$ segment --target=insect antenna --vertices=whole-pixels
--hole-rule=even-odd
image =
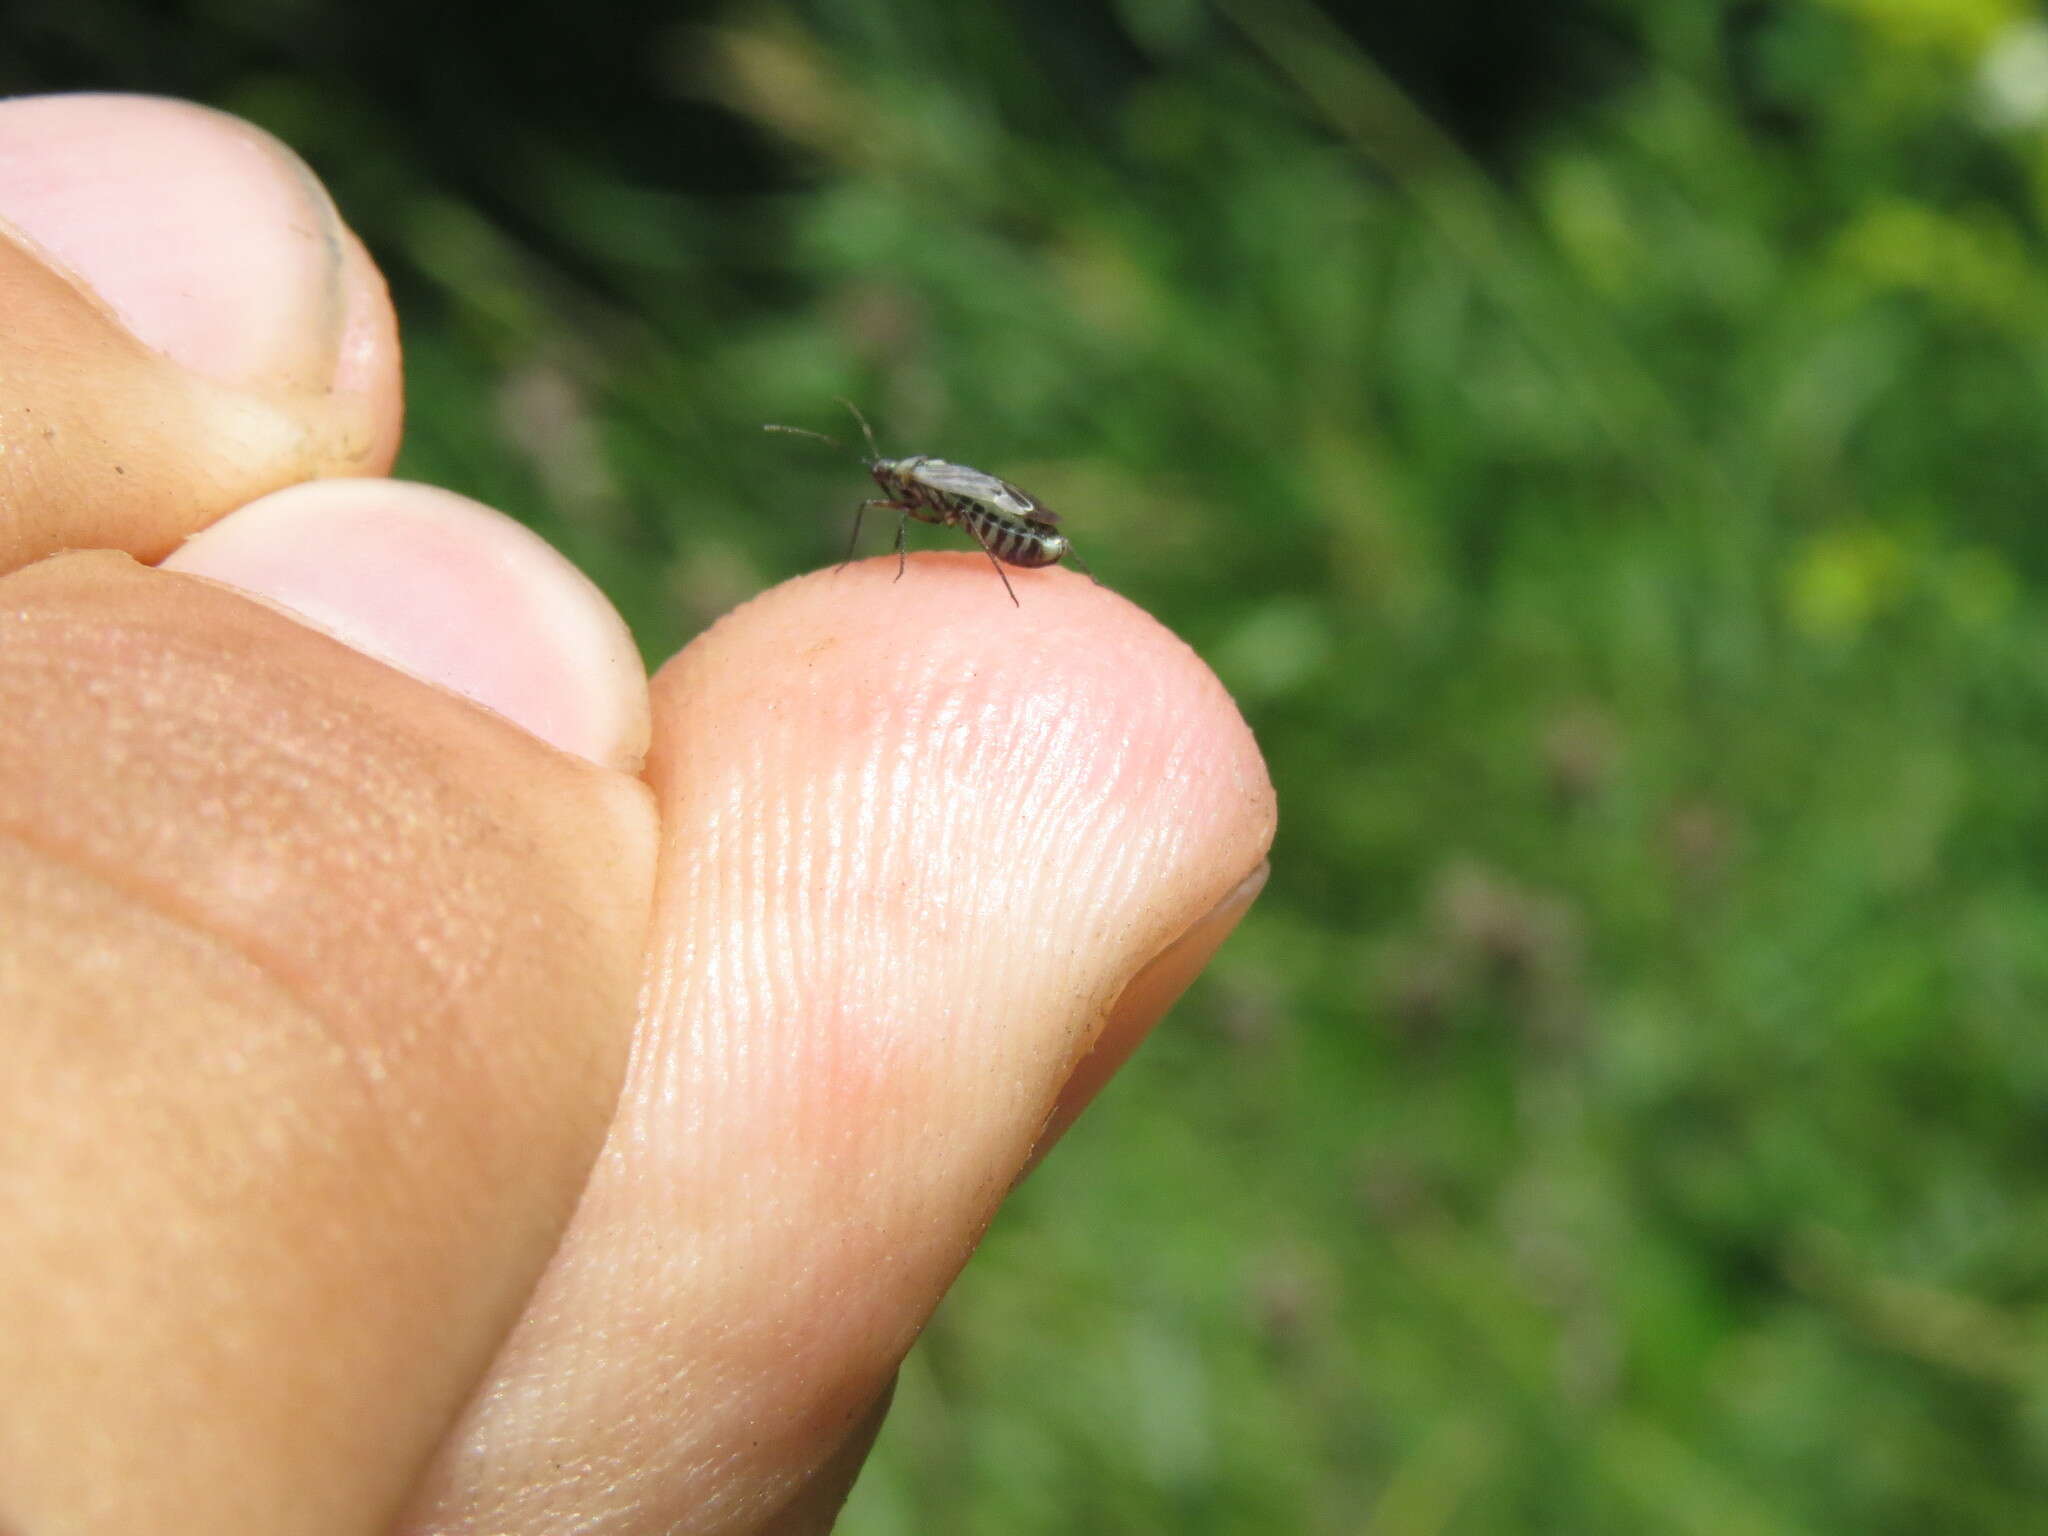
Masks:
[[[843,397],[834,397],[849,410],[861,427],[872,458],[878,460],[882,457],[868,420],[852,401]]]
[[[822,441],[835,448],[845,452],[846,445],[839,440],[818,432],[798,427],[776,424],[763,424],[763,430],[813,438]]]

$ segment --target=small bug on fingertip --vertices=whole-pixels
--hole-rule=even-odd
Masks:
[[[866,509],[882,508],[899,512],[895,549],[899,557],[899,581],[905,570],[907,522],[912,519],[940,526],[961,526],[985,550],[1014,605],[1022,607],[1003,567],[1040,568],[1070,561],[1093,581],[1093,575],[1058,528],[1059,516],[1015,485],[970,467],[923,455],[894,459],[882,457],[867,419],[850,401],[841,400],[861,427],[871,456],[862,461],[885,495],[859,503],[846,561],[851,562]],[[763,430],[812,437],[844,450],[845,444],[820,432],[768,423]]]

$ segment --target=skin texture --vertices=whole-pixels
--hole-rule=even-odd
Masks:
[[[827,1529],[877,1427],[896,1365],[1007,1190],[1143,1037],[1256,895],[1275,810],[1259,754],[1221,687],[1184,645],[1115,595],[1067,572],[1014,573],[1024,610],[1003,602],[979,553],[921,557],[898,586],[892,558],[792,581],[744,605],[648,680],[604,598],[539,541],[473,502],[384,480],[400,422],[396,333],[376,273],[302,165],[245,125],[178,103],[78,96],[0,104],[0,777],[0,1231],[0,1529],[24,1532],[795,1532]]]

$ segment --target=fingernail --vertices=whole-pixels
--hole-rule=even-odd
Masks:
[[[1198,976],[1262,890],[1270,874],[1270,864],[1264,861],[1132,978],[1109,1011],[1091,1051],[1076,1066],[1062,1090],[1058,1103],[1033,1149],[1027,1169],[1044,1156]]]
[[[332,204],[311,171],[281,143],[246,122],[190,103],[143,96],[83,94],[17,98],[0,103],[0,217],[49,261],[93,292],[139,340],[208,378],[231,384],[309,392],[333,387],[344,334],[358,311],[345,276],[348,242]]]
[[[645,668],[622,618],[592,582],[537,535],[504,515],[452,493],[406,482],[328,479],[296,486],[249,503],[185,542],[161,567],[217,580],[268,600],[388,665],[475,699],[563,750],[624,771],[637,771],[649,738],[649,705]]]

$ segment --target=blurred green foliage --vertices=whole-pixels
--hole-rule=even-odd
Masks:
[[[1284,814],[1269,892],[1167,1029],[1010,1207],[906,1370],[894,1416],[844,1523],[848,1532],[1903,1533],[2048,1529],[2048,652],[2043,477],[2048,452],[2048,27],[2013,0],[1603,0],[1570,12],[1576,85],[1482,138],[1418,104],[1354,38],[1292,0],[1132,0],[1087,21],[920,0],[758,7],[612,33],[613,59],[695,134],[656,144],[533,126],[516,99],[386,100],[284,47],[310,7],[221,7],[236,59],[208,90],[301,146],[394,274],[408,313],[412,428],[402,469],[515,510],[600,576],[658,657],[758,586],[836,557],[859,476],[841,457],[757,429],[771,419],[842,432],[833,395],[858,399],[896,450],[942,452],[1017,479],[1063,510],[1096,571],[1186,635],[1230,683],[1271,759]]]

